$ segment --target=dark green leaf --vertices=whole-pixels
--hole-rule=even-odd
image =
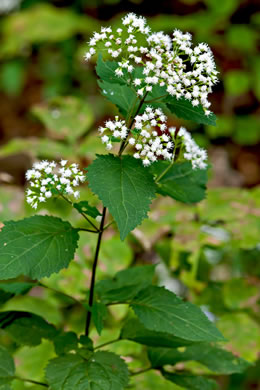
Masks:
[[[179,374],[175,374],[171,373],[163,372],[164,377],[168,380],[188,390],[215,390],[218,388],[217,383],[213,380],[205,378],[205,377],[193,375],[187,373]]]
[[[0,312],[0,328],[4,329],[18,344],[33,346],[39,345],[42,338],[51,340],[57,335],[57,331],[54,326],[50,324],[41,317],[35,314],[27,312],[13,311]]]
[[[191,344],[193,342],[179,338],[167,333],[158,332],[150,330],[146,328],[140,323],[138,319],[133,318],[127,321],[122,328],[120,338],[122,339],[126,339],[142,344],[149,346],[159,347],[170,347],[174,348]]]
[[[219,341],[224,340],[224,338],[215,326],[198,307],[189,302],[184,302],[173,293],[161,287],[151,286],[139,292],[137,296],[132,301],[131,306],[142,323],[148,329],[159,332],[165,332],[186,340],[195,341]]]
[[[97,216],[101,216],[101,214],[96,207],[90,206],[88,202],[89,201],[80,201],[82,202],[74,203],[73,205],[76,209],[85,214],[95,219]]]
[[[65,268],[73,258],[79,236],[77,230],[73,228],[69,223],[55,217],[45,216],[35,216],[19,221],[7,221],[0,234],[0,274],[2,279],[6,279],[13,278],[22,274],[26,275],[34,279],[40,279],[45,276],[49,276],[53,273]]]
[[[104,325],[104,321],[106,318],[108,314],[108,312],[107,308],[103,303],[99,302],[95,302],[92,307],[92,318],[96,328],[100,336]]]
[[[33,287],[37,284],[31,283],[19,282],[15,282],[13,283],[0,283],[0,304],[4,303],[13,297],[19,295],[23,295],[30,291],[32,287]]]
[[[190,162],[185,162],[181,163],[175,163],[159,181],[158,186],[157,192],[165,196],[169,196],[179,201],[186,203],[193,203],[198,202],[205,198],[207,178],[207,170],[193,169]],[[150,169],[152,173],[159,177],[160,174],[169,166],[169,162],[159,161],[156,163],[152,164]]]
[[[53,341],[54,342],[55,350],[56,354],[59,355],[65,354],[73,350],[77,350],[78,345],[78,341],[77,336],[74,332],[62,332],[62,333],[56,336]]]
[[[88,172],[87,176],[90,187],[94,193],[98,195],[103,204],[107,207],[117,223],[120,232],[120,236],[122,240],[126,237],[128,233],[141,223],[147,215],[151,201],[155,196],[156,186],[152,176],[147,169],[143,167],[141,162],[130,156],[116,157],[110,154],[108,155],[98,155],[96,160],[88,167]]]
[[[114,354],[109,352],[98,352],[93,354],[90,360],[86,361],[79,356],[70,354],[66,356],[56,358],[50,361],[46,369],[46,380],[50,385],[52,390],[69,390],[73,389],[82,390],[120,390],[124,389],[128,382],[128,370],[124,361]]]
[[[120,113],[126,118],[129,113],[138,103],[136,94],[129,86],[125,85],[116,84],[112,84],[106,81],[98,80],[98,84],[102,91],[103,96],[104,96],[111,102],[116,105]]]
[[[96,72],[99,77],[102,81],[105,81],[114,84],[119,84],[123,85],[127,83],[126,82],[124,78],[116,76],[115,71],[119,66],[117,62],[113,61],[103,61],[102,57],[100,54],[98,57],[96,68]]]
[[[9,353],[5,347],[0,346],[0,389],[3,390],[9,390],[10,388],[8,384],[8,382],[12,380],[15,373],[15,367],[14,362],[12,357]]]
[[[108,279],[99,281],[96,285],[95,291],[103,302],[109,303],[118,301],[123,302],[128,300],[132,298],[142,289],[152,283],[153,278],[155,269],[155,265],[148,265],[146,266],[142,266],[134,267],[124,270],[118,272],[113,279]]]
[[[205,343],[199,343],[199,344],[188,346],[181,351],[169,348],[150,348],[148,352],[150,361],[151,361],[153,367],[161,367],[169,364],[174,365],[179,362],[194,360],[206,366],[211,370],[221,374],[241,373],[251,365],[243,359],[237,357],[225,350]]]

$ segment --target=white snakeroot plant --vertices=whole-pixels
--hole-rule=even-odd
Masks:
[[[86,60],[98,53],[96,71],[99,78],[98,83],[104,96],[119,109],[120,116],[107,121],[98,129],[99,137],[110,153],[98,155],[83,173],[75,163],[48,161],[36,162],[26,174],[28,185],[26,196],[27,202],[34,208],[47,208],[49,198],[60,197],[79,213],[82,218],[74,221],[78,227],[51,215],[35,215],[19,221],[6,221],[0,233],[0,274],[2,280],[20,278],[14,282],[0,284],[0,298],[7,300],[18,294],[24,295],[34,286],[50,289],[50,294],[55,290],[55,299],[63,295],[60,305],[63,314],[76,307],[77,316],[82,316],[84,325],[78,334],[70,332],[70,324],[65,321],[63,329],[57,329],[43,318],[33,313],[14,311],[1,312],[0,325],[14,339],[16,344],[39,345],[44,337],[53,343],[56,356],[47,363],[44,379],[34,380],[15,376],[13,360],[6,348],[0,347],[0,360],[7,364],[1,379],[9,390],[9,383],[16,379],[54,390],[79,390],[92,388],[92,384],[100,389],[122,390],[129,387],[129,374],[134,376],[153,369],[161,372],[162,377],[186,389],[216,390],[216,382],[207,377],[208,370],[201,375],[189,365],[185,365],[186,360],[195,360],[207,366],[211,372],[227,374],[243,371],[249,364],[213,343],[225,340],[216,327],[198,307],[190,302],[185,302],[170,290],[154,285],[155,265],[134,266],[117,273],[115,277],[96,282],[96,273],[103,234],[112,224],[117,226],[122,240],[147,217],[151,202],[157,196],[167,196],[185,203],[197,203],[205,197],[207,177],[207,153],[197,145],[185,128],[168,127],[170,113],[182,118],[192,120],[200,124],[215,125],[215,117],[209,110],[208,94],[217,80],[215,66],[211,51],[205,43],[192,48],[191,35],[175,30],[172,37],[161,32],[152,33],[143,17],[129,14],[123,18],[121,28],[104,27],[90,39]],[[86,242],[90,233],[98,236],[93,256],[92,273],[89,287],[83,291],[82,299],[71,296],[48,284],[47,277],[67,267],[74,257],[80,234],[86,234]],[[120,340],[130,340],[146,346],[148,355],[143,362],[145,366],[132,372],[121,357],[102,348]],[[112,316],[109,305],[127,304],[133,310],[122,325],[120,336],[105,343],[96,342],[97,338],[94,328],[101,334],[108,314]],[[102,205],[100,210],[86,200],[77,201],[80,185],[88,185]],[[180,362],[186,368],[177,372],[167,368]],[[101,51],[110,59],[105,61],[100,56]],[[77,264],[84,271],[85,262]],[[106,222],[108,209],[110,221]],[[21,282],[21,275],[27,278]],[[186,347],[181,352],[178,347]]]

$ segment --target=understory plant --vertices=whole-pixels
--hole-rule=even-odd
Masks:
[[[156,264],[129,267],[119,272],[111,279],[95,280],[103,234],[111,225],[117,226],[122,241],[146,218],[152,201],[156,196],[171,197],[183,203],[197,203],[205,197],[208,164],[206,151],[199,147],[185,128],[170,127],[167,115],[171,113],[181,118],[203,124],[215,125],[215,116],[209,109],[208,95],[217,81],[217,73],[212,52],[204,42],[193,47],[190,34],[175,30],[172,37],[160,32],[151,32],[143,17],[128,13],[122,20],[122,24],[119,28],[104,27],[90,39],[86,60],[97,57],[96,71],[101,92],[119,110],[119,115],[108,120],[98,129],[100,140],[109,152],[99,155],[87,168],[81,169],[76,163],[65,161],[37,161],[26,174],[28,185],[25,200],[35,209],[54,198],[60,198],[83,217],[79,227],[73,227],[71,223],[51,215],[36,215],[22,220],[5,222],[0,235],[0,279],[0,302],[6,302],[15,296],[28,294],[33,288],[50,288],[41,280],[68,267],[75,255],[80,235],[96,235],[90,286],[82,300],[51,287],[55,293],[68,300],[70,306],[76,305],[80,307],[82,330],[77,334],[70,330],[68,324],[59,329],[42,317],[31,312],[10,310],[0,312],[0,327],[19,345],[38,346],[45,338],[53,343],[56,356],[50,359],[45,368],[45,376],[41,381],[16,375],[14,361],[7,346],[0,346],[0,390],[11,390],[13,380],[55,390],[121,390],[132,386],[131,377],[153,369],[178,387],[193,390],[211,390],[219,388],[213,376],[241,372],[249,366],[247,362],[224,349],[222,344],[226,341],[215,325],[198,306],[183,300],[172,291],[156,285]],[[100,335],[111,313],[110,306],[125,305],[129,308],[118,337],[101,344],[92,334],[94,327]],[[144,366],[133,370],[128,368],[128,358],[109,351],[110,345],[128,340],[146,347],[147,358]],[[80,188],[87,185],[100,201],[100,208],[80,198]],[[200,363],[204,368],[190,366],[189,361]]]

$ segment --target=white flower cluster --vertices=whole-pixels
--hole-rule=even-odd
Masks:
[[[142,115],[137,115],[135,118],[135,131],[129,140],[129,144],[134,146],[136,150],[134,154],[134,158],[142,160],[144,166],[148,166],[160,157],[166,160],[172,160],[174,144],[171,139],[171,136],[166,134],[167,127],[166,124],[167,118],[159,108],[155,109],[147,107]]]
[[[78,165],[74,163],[68,166],[66,160],[61,160],[60,166],[57,166],[56,162],[43,161],[34,163],[33,168],[26,172],[26,178],[30,183],[30,188],[28,188],[26,192],[27,197],[27,201],[35,210],[38,206],[38,204],[43,202],[55,195],[72,195],[77,199],[79,196],[79,191],[74,189],[81,183],[85,181],[85,177],[82,171],[79,170]]]
[[[114,138],[118,139],[123,140],[127,137],[129,131],[128,131],[125,120],[121,120],[116,116],[114,121],[109,120],[105,123],[105,127],[99,127],[98,131],[101,135],[102,144],[103,143],[107,144],[106,145],[107,150],[111,150],[112,148],[112,143],[114,140]]]
[[[7,13],[11,11],[17,7],[20,4],[21,0],[0,0],[0,14],[3,13]]]
[[[174,128],[169,128],[169,132],[171,133],[172,137],[176,139],[176,144],[181,138],[180,146],[182,150],[183,158],[186,160],[190,161],[192,164],[192,168],[194,169],[198,168],[201,169],[206,169],[207,167],[207,153],[205,149],[200,148],[192,138],[189,132],[183,127],[181,127],[178,131]]]
[[[161,32],[151,33],[150,28],[146,26],[146,19],[131,13],[122,19],[122,27],[113,32],[111,27],[102,27],[100,33],[95,32],[89,43],[90,47],[84,58],[88,60],[95,54],[97,45],[102,44],[104,50],[108,52],[113,59],[118,57],[118,67],[114,73],[119,77],[125,77],[125,71],[132,75],[127,78],[134,88],[139,96],[143,96],[147,92],[151,92],[156,84],[164,88],[167,92],[178,99],[182,97],[189,100],[193,106],[203,105],[206,115],[210,115],[209,106],[208,95],[212,90],[212,86],[218,81],[216,68],[213,56],[209,47],[204,42],[193,48],[190,34],[175,30],[172,37]],[[143,67],[137,78],[135,71],[136,67]]]

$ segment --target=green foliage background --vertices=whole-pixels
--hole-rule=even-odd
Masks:
[[[260,83],[259,29],[260,17],[256,1],[225,0],[184,0],[159,2],[151,8],[150,1],[106,1],[62,0],[50,1],[24,0],[15,12],[0,16],[0,221],[32,215],[32,211],[24,204],[23,187],[25,170],[29,168],[34,158],[69,158],[85,166],[92,161],[96,153],[104,153],[104,148],[97,136],[96,129],[106,119],[116,113],[112,107],[99,93],[93,64],[86,64],[83,59],[86,43],[91,33],[105,23],[116,25],[122,13],[132,11],[148,17],[150,25],[154,30],[170,32],[175,28],[193,32],[195,41],[205,41],[212,47],[220,73],[221,81],[211,96],[212,108],[218,117],[217,126],[197,125],[171,117],[171,125],[187,125],[200,145],[209,148],[212,165],[211,184],[206,200],[194,206],[184,205],[169,199],[155,200],[149,219],[129,236],[126,245],[112,229],[105,235],[101,253],[98,277],[113,276],[115,272],[133,264],[158,264],[156,273],[159,282],[202,307],[217,320],[218,327],[229,341],[227,349],[256,364],[243,373],[218,378],[222,390],[247,390],[259,388],[260,312],[259,302],[260,270],[260,190],[257,186],[260,180],[259,155],[260,129],[259,111]],[[45,318],[60,328],[68,321],[69,330],[79,332],[82,328],[82,311],[70,301],[58,298],[56,294],[35,286],[27,295],[14,297],[5,304],[3,300],[0,310],[28,310]],[[66,270],[43,281],[48,285],[83,299],[89,284],[91,263],[96,238],[89,235],[87,242],[81,238],[78,257]],[[14,339],[1,330],[0,343],[15,353],[19,375],[41,379],[45,362],[55,354],[52,345],[48,340],[32,348],[27,347],[19,348]],[[133,389],[180,389],[153,372],[137,376],[131,381]],[[128,341],[121,341],[110,348],[131,361],[134,356],[133,370],[144,366],[145,360],[142,346]],[[99,343],[118,337],[117,323],[125,318],[124,307],[112,307],[104,330]],[[76,227],[78,222],[78,216],[59,200],[42,209],[60,217],[70,217]],[[82,197],[97,206],[98,200],[87,190],[82,190]],[[188,362],[187,366],[198,372],[209,372],[198,363]],[[15,390],[41,388],[16,381]],[[92,336],[97,339],[98,333],[93,329]]]

